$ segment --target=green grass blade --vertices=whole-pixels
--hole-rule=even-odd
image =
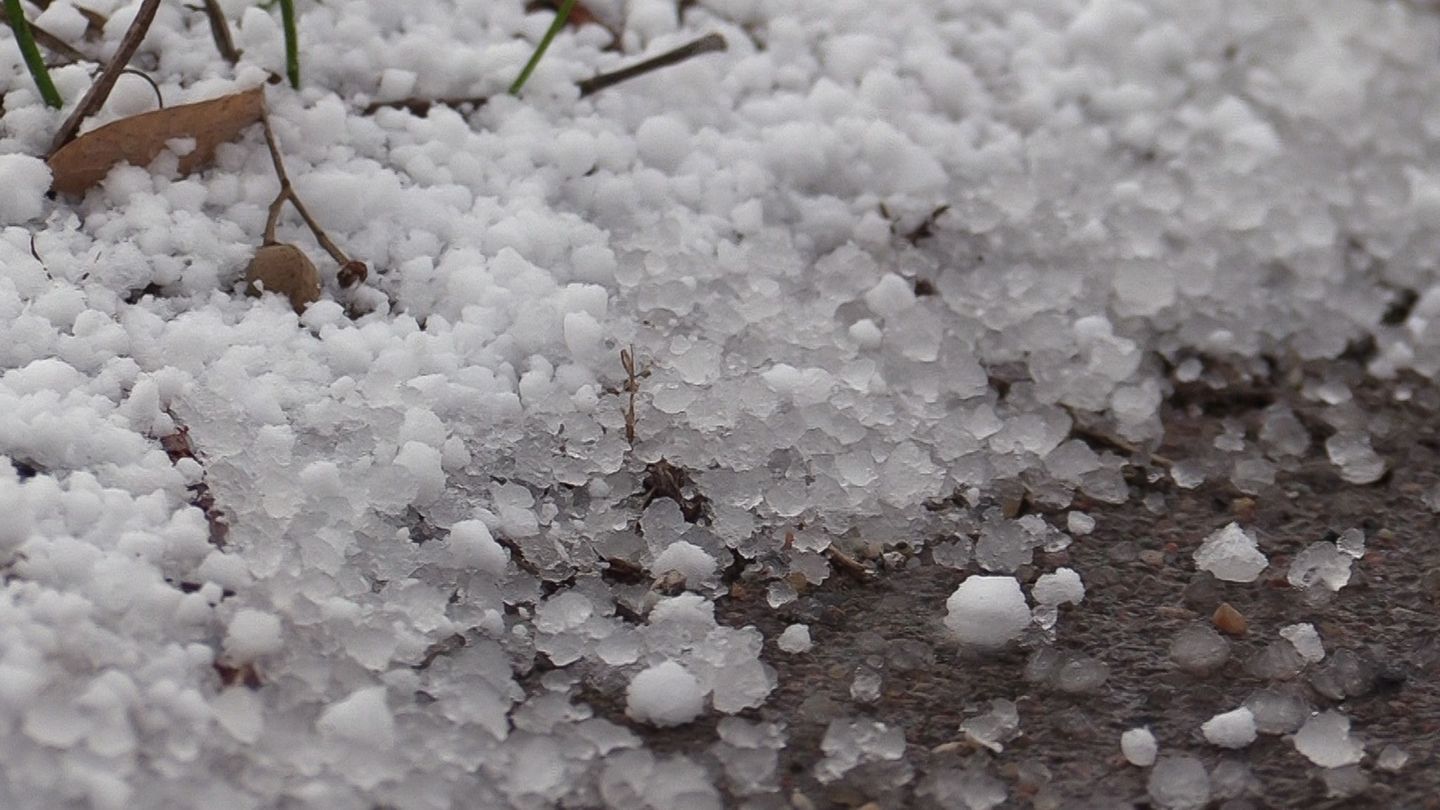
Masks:
[[[300,86],[300,75],[298,45],[298,37],[295,13],[294,0],[279,0],[285,41],[286,63],[287,76],[292,87],[298,90]]]
[[[531,75],[548,48],[554,38],[564,26],[577,0],[563,0],[554,20],[520,74],[508,90],[511,95],[518,95],[520,91]]]
[[[58,109],[63,106],[62,100],[50,77],[39,51],[19,0],[4,0],[4,7],[24,60],[42,98],[49,107]]]

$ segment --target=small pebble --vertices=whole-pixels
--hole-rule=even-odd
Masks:
[[[1235,637],[1241,637],[1245,635],[1248,629],[1248,621],[1242,613],[1227,602],[1223,602],[1217,607],[1211,619],[1218,630]]]

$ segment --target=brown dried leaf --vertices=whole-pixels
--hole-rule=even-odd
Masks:
[[[193,172],[209,163],[219,145],[234,139],[247,127],[260,121],[264,108],[264,87],[256,88],[205,101],[163,109],[121,119],[79,136],[52,155],[48,161],[53,173],[53,190],[66,194],[81,194],[104,179],[110,168],[123,162],[145,167],[158,156],[171,139],[194,138],[196,148],[178,161],[181,174]]]

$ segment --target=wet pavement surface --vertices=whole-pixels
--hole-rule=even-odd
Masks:
[[[1175,485],[1157,463],[1141,457],[1130,471],[1130,498],[1122,506],[1085,501],[1049,513],[1050,522],[1064,526],[1064,511],[1080,507],[1097,519],[1096,529],[1061,553],[1041,554],[1018,574],[1025,581],[1064,564],[1080,572],[1087,590],[1082,604],[1062,606],[1051,650],[1099,658],[1110,672],[1101,687],[1075,695],[1034,680],[1036,644],[983,654],[959,647],[942,624],[946,599],[969,572],[933,564],[927,551],[904,570],[883,570],[869,582],[839,572],[777,610],[766,603],[764,586],[737,581],[717,605],[717,619],[732,625],[755,625],[766,634],[765,660],[778,671],[779,686],[764,706],[741,716],[786,724],[788,741],[781,755],[778,790],[767,797],[726,796],[728,802],[756,801],[756,806],[879,807],[965,806],[936,797],[934,780],[971,778],[1005,788],[1004,807],[1078,808],[1151,807],[1145,784],[1151,769],[1129,765],[1119,753],[1122,731],[1148,725],[1162,753],[1198,756],[1211,771],[1212,807],[1440,808],[1440,622],[1440,524],[1423,496],[1440,481],[1440,391],[1420,380],[1355,384],[1347,419],[1362,412],[1389,473],[1364,487],[1344,482],[1324,451],[1337,408],[1301,394],[1314,371],[1294,371],[1275,382],[1179,387],[1165,407],[1166,440],[1156,455],[1179,460],[1205,454],[1226,427],[1255,436],[1266,406],[1288,403],[1311,434],[1310,449],[1278,470],[1274,485],[1247,496],[1223,477],[1188,490]],[[1265,735],[1236,752],[1206,742],[1200,725],[1268,686],[1300,695],[1316,711],[1337,708],[1352,720],[1352,734],[1365,742],[1366,756],[1358,769],[1329,774],[1298,753],[1288,735]],[[903,762],[865,765],[826,785],[815,778],[821,740],[830,719],[866,717],[903,730],[907,746]],[[1355,526],[1364,530],[1367,546],[1346,587],[1327,599],[1311,598],[1285,581],[1290,559],[1307,545]],[[1169,659],[1169,646],[1181,628],[1210,621],[1220,603],[1233,605],[1249,624],[1244,636],[1232,637],[1230,659],[1210,675],[1186,673]],[[1222,582],[1196,569],[1192,554],[1207,535],[1232,521],[1254,530],[1271,566],[1253,583]],[[653,750],[703,759],[717,738],[713,714],[678,729],[652,729],[625,719],[623,696],[596,690],[585,696],[597,713],[635,729]],[[1326,659],[1276,681],[1254,674],[1255,660],[1287,624],[1312,622],[1325,643]],[[995,698],[1015,701],[1020,733],[997,754],[966,740],[961,722],[987,711]],[[815,646],[801,655],[782,652],[773,643],[788,623],[808,623]],[[869,664],[882,674],[880,695],[866,705],[849,694],[857,666]],[[1398,772],[1377,767],[1377,754],[1392,743],[1410,755]],[[1047,513],[1047,507],[1027,501],[1019,509]]]

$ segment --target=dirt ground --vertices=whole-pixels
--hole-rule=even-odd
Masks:
[[[1198,383],[1181,386],[1165,405],[1166,442],[1158,453],[1179,460],[1208,452],[1227,419],[1256,436],[1263,408],[1274,402],[1288,402],[1313,436],[1308,454],[1261,493],[1246,497],[1224,479],[1184,491],[1163,477],[1151,484],[1144,459],[1133,470],[1130,501],[1121,506],[1076,502],[1097,518],[1097,529],[1062,553],[1047,555],[1021,578],[1068,564],[1082,574],[1087,591],[1082,605],[1062,607],[1056,648],[1097,657],[1109,665],[1109,679],[1092,694],[1068,695],[1025,681],[1026,648],[981,656],[947,640],[941,621],[946,601],[965,573],[937,565],[881,574],[871,583],[838,574],[777,611],[765,604],[763,588],[739,589],[719,602],[718,616],[731,625],[756,624],[767,636],[765,660],[779,672],[779,687],[762,708],[745,716],[786,723],[789,743],[781,755],[781,789],[764,806],[891,808],[937,806],[926,794],[927,777],[946,768],[987,772],[1006,787],[1005,808],[1146,808],[1148,769],[1132,767],[1119,756],[1119,735],[1133,726],[1149,725],[1165,753],[1197,755],[1212,770],[1227,759],[1245,763],[1255,777],[1241,796],[1216,796],[1211,806],[1230,808],[1440,808],[1440,686],[1440,645],[1435,612],[1440,593],[1440,548],[1436,517],[1421,498],[1440,477],[1440,390],[1421,380],[1365,381],[1358,365],[1341,360],[1322,369],[1292,369],[1263,380],[1241,377],[1220,388]],[[1290,681],[1317,711],[1337,707],[1353,720],[1352,733],[1365,740],[1364,791],[1346,797],[1327,786],[1322,770],[1297,753],[1288,736],[1264,736],[1237,752],[1206,743],[1199,726],[1270,683],[1247,672],[1246,663],[1294,622],[1313,622],[1325,643],[1328,662],[1342,649],[1356,653],[1358,686],[1343,701],[1327,697],[1315,664]],[[813,776],[822,736],[830,718],[866,716],[903,729],[913,776],[898,788],[888,788],[885,770],[862,768],[827,786]],[[1391,471],[1374,485],[1344,483],[1323,449],[1335,409],[1300,392],[1321,376],[1352,381],[1356,402],[1377,434],[1373,443]],[[1284,580],[1291,556],[1310,543],[1351,527],[1363,528],[1368,545],[1347,586],[1328,604],[1311,605]],[[1237,608],[1250,623],[1225,665],[1209,676],[1187,675],[1168,659],[1169,644],[1181,627],[1208,619],[1222,600]],[[1222,583],[1195,569],[1193,551],[1208,533],[1236,519],[1256,530],[1272,565],[1255,583]],[[597,713],[635,729],[652,749],[703,758],[716,737],[714,717],[673,730],[654,730],[625,720],[622,701],[592,694]],[[995,697],[1017,702],[1021,733],[997,755],[965,742],[959,723],[987,710]],[[882,696],[869,706],[856,704],[848,694],[856,665],[872,656],[884,662]],[[806,654],[786,655],[772,641],[791,622],[808,622],[815,644]],[[1410,759],[1397,773],[1377,768],[1376,756],[1388,743],[1403,747]],[[1396,391],[1410,389],[1408,401],[1397,401]]]

